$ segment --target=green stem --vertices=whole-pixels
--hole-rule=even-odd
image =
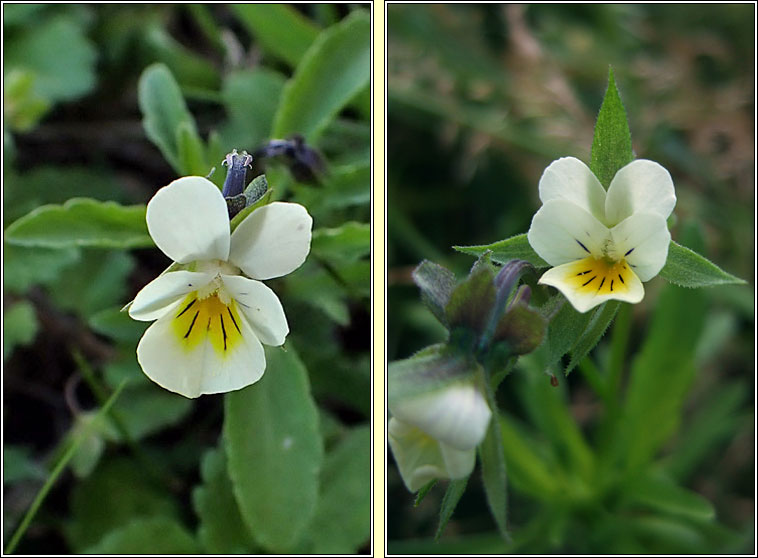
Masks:
[[[78,437],[74,439],[69,447],[60,459],[50,474],[47,480],[38,493],[12,537],[6,548],[5,553],[9,554],[13,552],[20,541],[43,502],[57,480],[75,454],[79,446],[84,439],[90,435],[91,431],[97,423],[101,416],[108,412],[120,394],[127,382],[125,378],[105,403],[97,414],[96,419],[84,428]]]

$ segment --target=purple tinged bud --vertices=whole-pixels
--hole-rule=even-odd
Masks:
[[[246,176],[246,171],[251,165],[253,157],[244,151],[239,155],[235,149],[227,155],[222,163],[228,167],[227,175],[223,186],[222,195],[226,198],[233,197],[243,193],[245,188]]]

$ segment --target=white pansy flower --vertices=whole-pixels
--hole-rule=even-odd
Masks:
[[[260,281],[285,275],[297,269],[304,261],[310,249],[312,219],[303,206],[294,203],[274,202],[256,209],[231,233],[226,201],[217,187],[205,178],[193,176],[178,179],[159,190],[148,204],[146,217],[149,232],[158,247],[170,258],[179,264],[179,270],[164,273],[143,288],[129,307],[130,317],[143,321],[157,320],[147,329],[137,347],[137,358],[145,374],[164,388],[190,398],[206,394],[233,391],[254,383],[263,375],[266,365],[263,344],[278,346],[283,344],[289,329],[282,305],[274,292]]]
[[[538,281],[558,289],[578,311],[585,312],[611,298],[637,304],[644,296],[643,283],[655,277],[665,264],[671,239],[666,222],[676,203],[673,182],[668,172],[660,164],[647,160],[635,160],[618,171],[606,192],[596,177],[584,163],[573,157],[566,157],[553,162],[544,172],[539,183],[539,195],[543,204],[533,218],[527,239],[535,252],[552,266]]]
[[[403,479],[409,490],[415,491],[433,478],[443,478],[456,479],[465,477],[472,472],[475,459],[475,449],[484,438],[492,413],[484,397],[473,381],[458,381],[434,391],[390,402],[389,408],[393,416],[389,424],[389,442]]]
[[[458,479],[466,477],[472,472],[475,462],[475,448],[459,450],[432,437],[418,428],[392,417],[388,425],[388,440],[402,478],[409,491],[416,492],[431,480],[436,479]]]

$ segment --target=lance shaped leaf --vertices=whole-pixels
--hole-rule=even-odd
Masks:
[[[619,169],[630,163],[634,158],[630,133],[626,113],[616,86],[613,69],[609,67],[608,87],[597,118],[592,145],[590,168],[606,190]]]
[[[661,277],[672,283],[680,286],[692,288],[728,284],[746,284],[745,281],[724,271],[704,257],[690,249],[671,241],[668,252],[666,263],[660,273]]]

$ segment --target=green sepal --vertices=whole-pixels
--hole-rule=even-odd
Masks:
[[[453,480],[449,484],[447,490],[443,498],[440,510],[440,518],[438,528],[435,535],[435,540],[438,540],[445,528],[466,488],[469,477]]]
[[[600,181],[603,187],[607,189],[616,173],[622,168],[634,160],[631,137],[625,110],[616,85],[613,69],[609,67],[608,86],[596,122],[591,152],[590,169]]]
[[[502,343],[507,346],[511,354],[518,355],[530,353],[540,345],[544,338],[548,322],[540,313],[522,304],[517,304],[507,310],[498,322],[494,337],[495,345]]]
[[[424,259],[412,273],[412,277],[415,283],[421,291],[421,297],[422,301],[442,324],[447,326],[448,322],[445,310],[456,284],[456,280],[454,274],[444,267],[430,261]]]
[[[451,328],[460,326],[467,327],[480,334],[484,332],[490,317],[495,302],[496,294],[494,283],[494,274],[490,266],[481,263],[481,258],[476,263],[469,276],[451,292],[450,299],[445,308],[447,322]]]

